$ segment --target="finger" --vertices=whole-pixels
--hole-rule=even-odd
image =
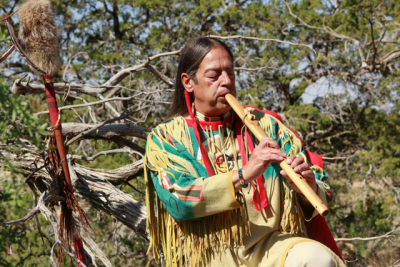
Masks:
[[[279,149],[255,149],[252,155],[251,155],[249,163],[251,162],[256,165],[260,164],[265,165],[270,163],[271,162],[280,162],[284,160],[285,156]]]
[[[291,164],[292,168],[294,168],[304,163],[304,159],[301,157],[295,157]]]
[[[271,154],[275,154],[280,156],[284,158],[287,156],[287,155],[278,148],[274,148],[266,147],[264,148],[260,146],[258,146],[257,149],[258,153],[265,154],[263,155]]]
[[[263,147],[269,147],[279,149],[279,146],[277,142],[273,139],[269,137],[263,137],[261,140],[259,145],[261,145]]]
[[[286,155],[280,150],[278,149],[267,149],[269,150],[265,150],[261,151],[260,156],[262,160],[267,161],[275,161],[280,162],[284,160]]]
[[[305,170],[307,171],[303,171],[300,173],[303,177],[304,178],[308,181],[312,181],[316,179],[315,178],[314,173],[310,170]]]
[[[287,158],[287,162],[290,166],[296,157],[294,156],[290,156]]]
[[[300,173],[304,171],[310,170],[309,169],[309,168],[308,164],[304,162],[304,163],[298,165],[294,167],[292,166],[294,165],[291,165],[295,171],[295,172]]]

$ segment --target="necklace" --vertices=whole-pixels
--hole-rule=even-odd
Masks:
[[[230,117],[231,115],[231,111],[229,111],[221,116],[211,117],[206,116],[198,111],[194,108],[194,104],[193,102],[193,107],[195,118],[199,121],[215,122],[219,121],[223,121]]]
[[[236,154],[235,135],[232,129],[233,125],[234,116],[232,116],[232,112],[230,111],[223,115],[216,117],[208,117],[201,113],[196,110],[192,104],[192,110],[195,115],[195,119],[198,126],[202,129],[202,133],[204,140],[203,146],[207,147],[208,153],[206,153],[210,161],[215,164],[212,164],[212,168],[219,173],[224,173],[233,169],[237,163],[238,158]],[[218,125],[218,129],[213,128],[211,125],[205,125],[203,126],[201,122],[217,122],[220,121],[225,121],[225,124]],[[232,118],[230,122],[226,122],[229,117]],[[217,133],[214,131],[218,131]]]

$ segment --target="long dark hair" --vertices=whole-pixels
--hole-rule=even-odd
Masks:
[[[185,89],[182,83],[181,78],[182,73],[187,73],[196,83],[196,74],[197,70],[203,59],[213,48],[219,46],[226,50],[230,56],[232,62],[235,60],[232,53],[228,46],[223,42],[219,40],[213,38],[205,37],[199,37],[188,42],[184,48],[182,49],[179,63],[176,75],[175,86],[175,91],[173,97],[173,101],[168,113],[166,120],[167,121],[178,115],[185,116],[188,112],[185,100],[184,91]],[[190,101],[192,102],[194,97],[190,93]]]

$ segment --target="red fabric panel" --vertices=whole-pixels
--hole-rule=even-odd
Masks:
[[[316,154],[307,150],[305,150],[305,154],[311,164],[313,165],[320,166],[318,167],[323,168],[324,166],[322,156],[318,154]]]
[[[328,224],[323,216],[319,215],[318,215],[308,222],[306,222],[307,233],[309,237],[310,238],[319,242],[330,248],[330,249],[344,261],[344,260],[336,243],[329,227]]]
[[[268,206],[268,201],[265,190],[263,182],[263,177],[262,175],[257,178],[257,186],[254,186],[253,187],[253,203],[255,207],[259,212]],[[246,161],[246,155],[243,142],[244,138],[246,138],[241,135],[241,130],[240,130],[243,125],[243,123],[237,116],[238,122],[237,124],[236,122],[236,136],[242,159],[243,166],[245,166],[247,162]],[[254,145],[251,139],[250,133],[248,131],[247,134],[247,140],[251,153],[254,149]],[[260,205],[258,205],[258,197],[260,200]],[[256,192],[256,187],[257,187],[258,190]],[[252,183],[256,183],[253,180]]]

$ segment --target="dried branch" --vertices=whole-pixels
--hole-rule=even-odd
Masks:
[[[105,92],[107,90],[114,88],[114,86],[93,86],[85,84],[71,84],[66,82],[64,83],[54,83],[54,87],[57,94],[63,94],[66,90],[70,89],[72,95],[77,93],[90,95],[97,96],[97,94]],[[24,94],[44,94],[45,92],[44,85],[40,84],[34,84],[22,82],[23,78],[17,79],[14,83],[12,87],[12,92],[17,95]]]
[[[89,247],[85,246],[84,245],[85,250],[92,258],[92,262],[94,262],[96,261],[95,257],[99,258],[105,265],[107,267],[111,267],[112,265],[111,263],[105,254],[93,240],[90,236],[87,231],[83,231],[81,228],[81,236],[85,242],[85,243],[89,245]],[[94,253],[94,255],[91,253],[90,252],[90,251]]]
[[[376,64],[387,64],[400,57],[400,50],[398,49],[399,50],[395,50],[385,55],[380,59],[378,60]]]
[[[106,98],[102,95],[101,94],[97,94],[97,97],[102,100],[100,101],[105,101],[106,107],[111,110],[111,111],[114,115],[118,117],[122,115],[109,103],[108,102]]]
[[[124,101],[136,99],[137,101],[144,102],[148,102],[154,104],[170,104],[170,102],[160,101],[142,99],[138,99],[139,96],[144,94],[148,95],[149,94],[153,94],[156,92],[142,92],[129,97],[122,97],[106,98],[102,97],[103,99],[98,101],[82,104],[69,105],[67,106],[59,107],[59,110],[69,110],[77,108],[87,107],[89,106],[98,105],[109,102],[116,101]],[[48,111],[43,111],[35,113],[35,115],[40,115],[47,114],[50,112]],[[114,111],[116,116],[121,116],[121,114],[116,111]]]
[[[118,117],[103,121],[103,122],[99,124],[89,128],[83,132],[80,133],[67,142],[66,143],[67,147],[68,146],[82,138],[82,137],[87,135],[107,124],[109,124],[116,121],[122,120],[126,118],[131,114],[137,112],[137,110],[133,110],[135,111],[128,112]]]
[[[73,138],[81,133],[85,132],[85,138],[98,138],[111,139],[117,137],[127,136],[136,137],[145,140],[147,139],[147,135],[151,132],[147,129],[143,128],[131,125],[132,124],[114,124],[99,126],[99,124],[95,125],[80,123],[64,123],[62,131],[64,135],[68,138]]]
[[[120,147],[127,147],[142,154],[146,153],[145,152],[145,149],[142,147],[131,141],[121,137],[113,137],[109,139],[112,141]]]
[[[174,87],[174,83],[166,76],[158,71],[152,66],[150,65],[148,65],[145,67],[157,77],[161,80],[166,84],[170,86]]]
[[[363,238],[359,237],[351,238],[335,238],[335,241],[369,241],[381,239],[388,239],[397,235],[396,231],[397,232],[400,231],[400,229],[395,229],[385,234],[380,236],[370,237]]]
[[[57,266],[53,259],[53,251],[56,245],[60,245],[66,254],[67,254],[77,262],[83,266],[86,266],[80,260],[76,258],[74,254],[69,252],[63,245],[61,241],[59,240],[58,235],[58,222],[54,216],[46,206],[50,203],[54,203],[60,201],[59,195],[54,195],[48,192],[49,191],[44,191],[40,197],[36,206],[36,207],[29,212],[28,215],[21,219],[4,223],[7,225],[15,224],[18,223],[23,222],[32,218],[36,214],[40,212],[47,220],[49,220],[53,228],[54,234],[55,242],[51,250],[51,254],[50,258],[53,266]]]
[[[70,158],[72,159],[76,159],[88,161],[92,161],[101,156],[102,156],[119,153],[125,153],[136,154],[143,157],[144,156],[140,153],[135,152],[130,149],[126,148],[121,148],[123,149],[117,149],[105,151],[102,151],[90,157],[83,156],[79,155],[71,155]]]
[[[78,175],[85,176],[101,177],[106,180],[110,183],[114,185],[119,185],[136,178],[137,174],[141,173],[143,169],[143,161],[142,159],[130,164],[126,165],[119,168],[110,170],[106,169],[102,169],[86,167],[78,164],[74,164],[73,167],[75,171]]]
[[[129,195],[119,190],[106,180],[100,176],[96,177],[89,174],[84,176],[77,173],[69,160],[71,173],[71,177],[73,181],[76,192],[80,194],[84,199],[88,200],[93,207],[112,215],[118,220],[130,228],[147,240],[149,240],[149,237],[146,231],[146,208],[139,202],[135,200]]]
[[[38,213],[40,213],[40,206],[42,205],[46,205],[45,202],[48,202],[48,198],[51,197],[46,193],[48,192],[44,192],[40,197],[36,206],[30,211],[29,211],[27,215],[22,218],[4,223],[6,225],[11,225],[16,224],[27,221],[31,219]]]
[[[348,159],[348,157],[322,157],[323,160],[343,160]]]
[[[68,160],[71,177],[74,187],[74,191],[90,203],[93,207],[113,216],[118,220],[147,240],[149,239],[146,229],[146,209],[141,203],[133,199],[131,195],[124,193],[113,185],[123,184],[132,179],[143,170],[143,161],[140,160],[128,165],[112,170],[95,169],[82,166],[78,164],[72,164],[71,160]],[[36,165],[43,165],[43,160],[35,147],[31,145],[26,141],[26,147],[21,149],[22,158],[19,154],[13,154],[7,151],[4,147],[6,145],[0,145],[0,152],[4,157],[0,157],[0,165],[5,158],[14,164],[20,165],[20,168],[27,171],[33,171],[37,169]],[[56,203],[61,200],[56,192],[49,193],[52,179],[49,174],[42,169],[34,173],[34,180],[43,180],[47,190],[45,190],[34,209],[19,222],[30,219],[40,211],[43,215],[44,207],[48,211],[45,206],[51,203]]]
[[[120,71],[112,77],[106,82],[102,85],[107,87],[116,85],[120,83],[123,79],[129,75],[129,74],[142,69],[147,68],[150,62],[158,58],[166,56],[177,55],[182,51],[180,50],[176,50],[176,51],[161,53],[148,58],[146,62],[127,68],[124,69]]]
[[[51,183],[52,179],[44,168],[37,168],[37,166],[42,166],[44,163],[42,156],[35,146],[31,145],[27,140],[26,145],[20,148],[19,153],[12,153],[6,150],[7,146],[0,143],[0,153],[3,157],[0,157],[0,166],[6,158],[11,164],[18,166],[20,169],[32,174],[32,178],[36,183],[40,182],[43,183],[42,187],[51,188]],[[72,165],[74,169],[78,174],[80,176],[99,176],[106,180],[111,184],[118,185],[135,178],[137,174],[143,171],[143,160],[139,160],[119,168],[110,170],[102,169],[95,169],[77,164]]]
[[[75,254],[68,251],[59,239],[58,236],[58,228],[59,226],[57,220],[47,207],[45,205],[41,205],[40,208],[41,214],[48,220],[49,220],[53,228],[54,234],[55,242],[51,249],[50,259],[53,266],[56,267],[57,265],[54,260],[54,250],[57,245],[58,245],[62,248],[64,253],[68,255],[74,260],[78,263],[81,264],[82,267],[86,267],[86,265],[79,260],[79,259],[75,257]]]
[[[71,84],[66,82],[64,83],[55,83],[54,87],[57,93],[63,92],[68,89],[72,92],[91,95],[94,96],[105,93],[111,89],[115,88],[117,84],[118,84],[131,73],[144,69],[147,69],[153,73],[158,78],[172,87],[173,84],[167,77],[160,73],[156,71],[153,67],[149,65],[150,62],[158,58],[166,56],[177,55],[182,51],[180,50],[175,51],[162,53],[150,57],[143,63],[126,68],[120,71],[103,84],[99,86],[95,86],[84,84]],[[13,85],[12,90],[14,94],[43,94],[45,90],[44,85],[38,84],[22,83],[22,78],[15,81]]]

